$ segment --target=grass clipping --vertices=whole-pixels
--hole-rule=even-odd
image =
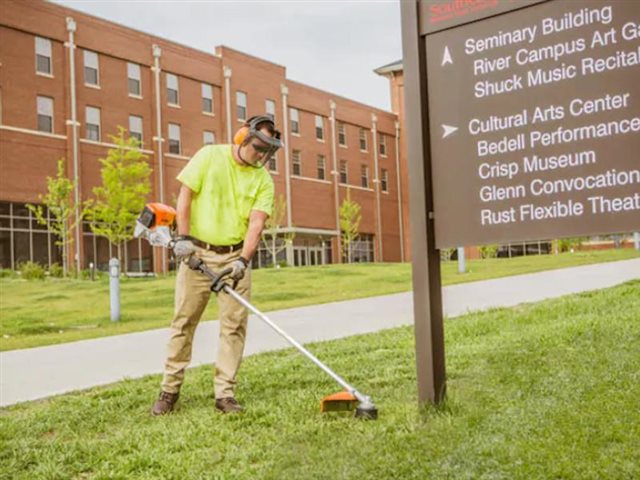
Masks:
[[[628,479],[640,477],[640,408],[640,280],[617,287],[519,307],[467,315],[446,322],[448,399],[442,407],[417,409],[413,330],[403,328],[310,346],[312,351],[374,399],[381,413],[376,422],[360,422],[347,415],[318,413],[319,398],[337,389],[330,379],[292,349],[247,358],[240,373],[238,397],[248,410],[238,416],[221,416],[213,408],[211,367],[189,370],[177,413],[165,418],[151,418],[148,411],[158,391],[159,376],[7,408],[0,412],[2,478],[255,479],[314,478],[421,479],[432,478],[473,479]]]

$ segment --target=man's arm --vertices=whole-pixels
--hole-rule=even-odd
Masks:
[[[183,184],[180,189],[177,201],[176,218],[177,223],[178,235],[189,235],[190,230],[191,203],[194,192],[189,188]]]
[[[256,251],[260,241],[261,235],[268,217],[267,213],[259,210],[252,210],[249,219],[249,226],[244,241],[241,256],[248,261],[250,261]]]

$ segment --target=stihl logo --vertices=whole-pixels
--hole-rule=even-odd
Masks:
[[[433,24],[459,17],[463,17],[469,14],[481,11],[490,8],[495,8],[501,0],[451,0],[445,2],[437,3],[430,5],[430,23]]]

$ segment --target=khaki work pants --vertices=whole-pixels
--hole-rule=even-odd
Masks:
[[[193,339],[196,328],[211,296],[211,281],[199,271],[194,271],[181,261],[176,280],[174,317],[170,329],[170,337],[162,387],[163,392],[178,393],[183,382],[185,370],[191,361]],[[215,394],[216,398],[233,397],[236,378],[242,359],[246,335],[248,314],[247,310],[228,294],[221,292],[218,296],[219,318],[219,343],[214,378]],[[219,254],[196,247],[195,255],[202,259],[211,270],[218,272],[226,268],[241,255],[240,251],[224,254]],[[251,271],[248,267],[243,278],[239,282],[235,290],[246,300],[250,299]]]

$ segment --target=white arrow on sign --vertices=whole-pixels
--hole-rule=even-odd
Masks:
[[[450,52],[447,45],[445,47],[442,61],[441,66],[443,66],[447,64],[453,64],[452,58]]]
[[[444,130],[443,136],[442,137],[443,139],[450,135],[459,129],[457,127],[443,124],[441,125]]]

